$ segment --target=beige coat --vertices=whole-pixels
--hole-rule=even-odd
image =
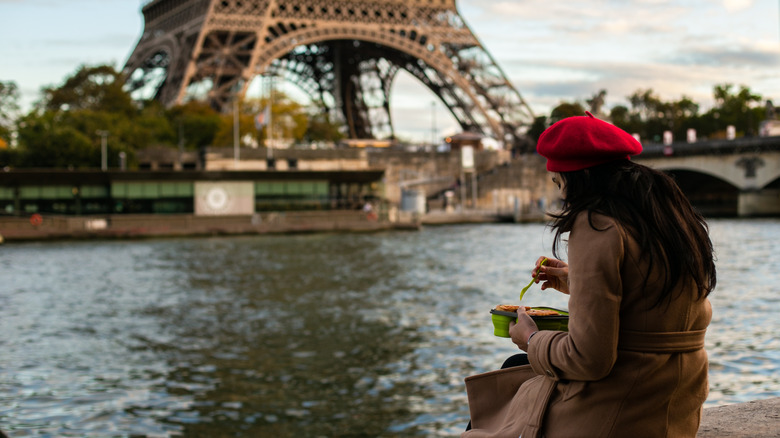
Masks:
[[[491,434],[478,430],[466,432],[464,437],[503,436],[517,437],[525,428],[526,419],[539,392],[549,388],[551,378],[555,383],[542,423],[542,433],[546,438],[602,437],[695,437],[701,417],[701,409],[708,393],[708,361],[703,345],[704,331],[712,318],[709,300],[694,300],[692,290],[682,291],[668,306],[652,307],[659,293],[658,275],[650,276],[650,283],[643,290],[642,283],[648,264],[634,239],[610,218],[600,215],[593,215],[594,226],[604,231],[595,231],[588,223],[587,212],[578,217],[568,240],[570,311],[569,332],[541,331],[531,339],[528,356],[534,372],[539,375],[521,386],[514,401],[520,400],[503,432]]]

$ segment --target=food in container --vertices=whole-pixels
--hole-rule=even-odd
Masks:
[[[494,335],[501,337],[510,337],[508,332],[510,321],[517,321],[517,311],[520,309],[526,312],[535,322],[539,330],[552,330],[567,331],[569,315],[568,311],[547,307],[532,307],[512,305],[499,305],[490,311],[494,329]]]

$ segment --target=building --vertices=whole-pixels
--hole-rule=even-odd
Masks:
[[[290,211],[360,209],[368,199],[381,199],[383,170],[337,171],[166,171],[52,171],[14,170],[0,173],[0,212],[5,215],[25,216],[37,213],[64,215],[182,214],[207,215],[248,215],[264,211]]]

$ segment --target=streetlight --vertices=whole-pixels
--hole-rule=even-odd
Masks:
[[[108,167],[107,164],[107,138],[109,134],[109,131],[103,130],[97,130],[95,133],[101,137],[101,170],[106,171]]]
[[[436,124],[436,103],[437,102],[433,101],[431,102],[432,114],[431,123],[432,147],[435,149],[437,145]]]
[[[234,94],[234,102],[233,114],[234,118],[233,129],[234,156],[234,170],[238,169],[240,149],[239,144],[239,138],[240,134],[239,127],[239,98],[238,94]]]

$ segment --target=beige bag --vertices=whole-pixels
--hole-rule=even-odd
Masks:
[[[466,432],[461,436],[468,437],[503,437],[510,436],[526,438],[539,437],[547,404],[556,384],[554,380],[536,374],[532,369],[531,365],[524,365],[489,372],[468,377],[465,380],[471,418],[472,430]],[[531,401],[532,406],[529,418],[518,418],[514,413],[518,411],[519,406],[529,404],[529,400],[522,400],[518,393],[520,386],[528,380],[537,377],[543,379],[543,384],[535,400]]]

